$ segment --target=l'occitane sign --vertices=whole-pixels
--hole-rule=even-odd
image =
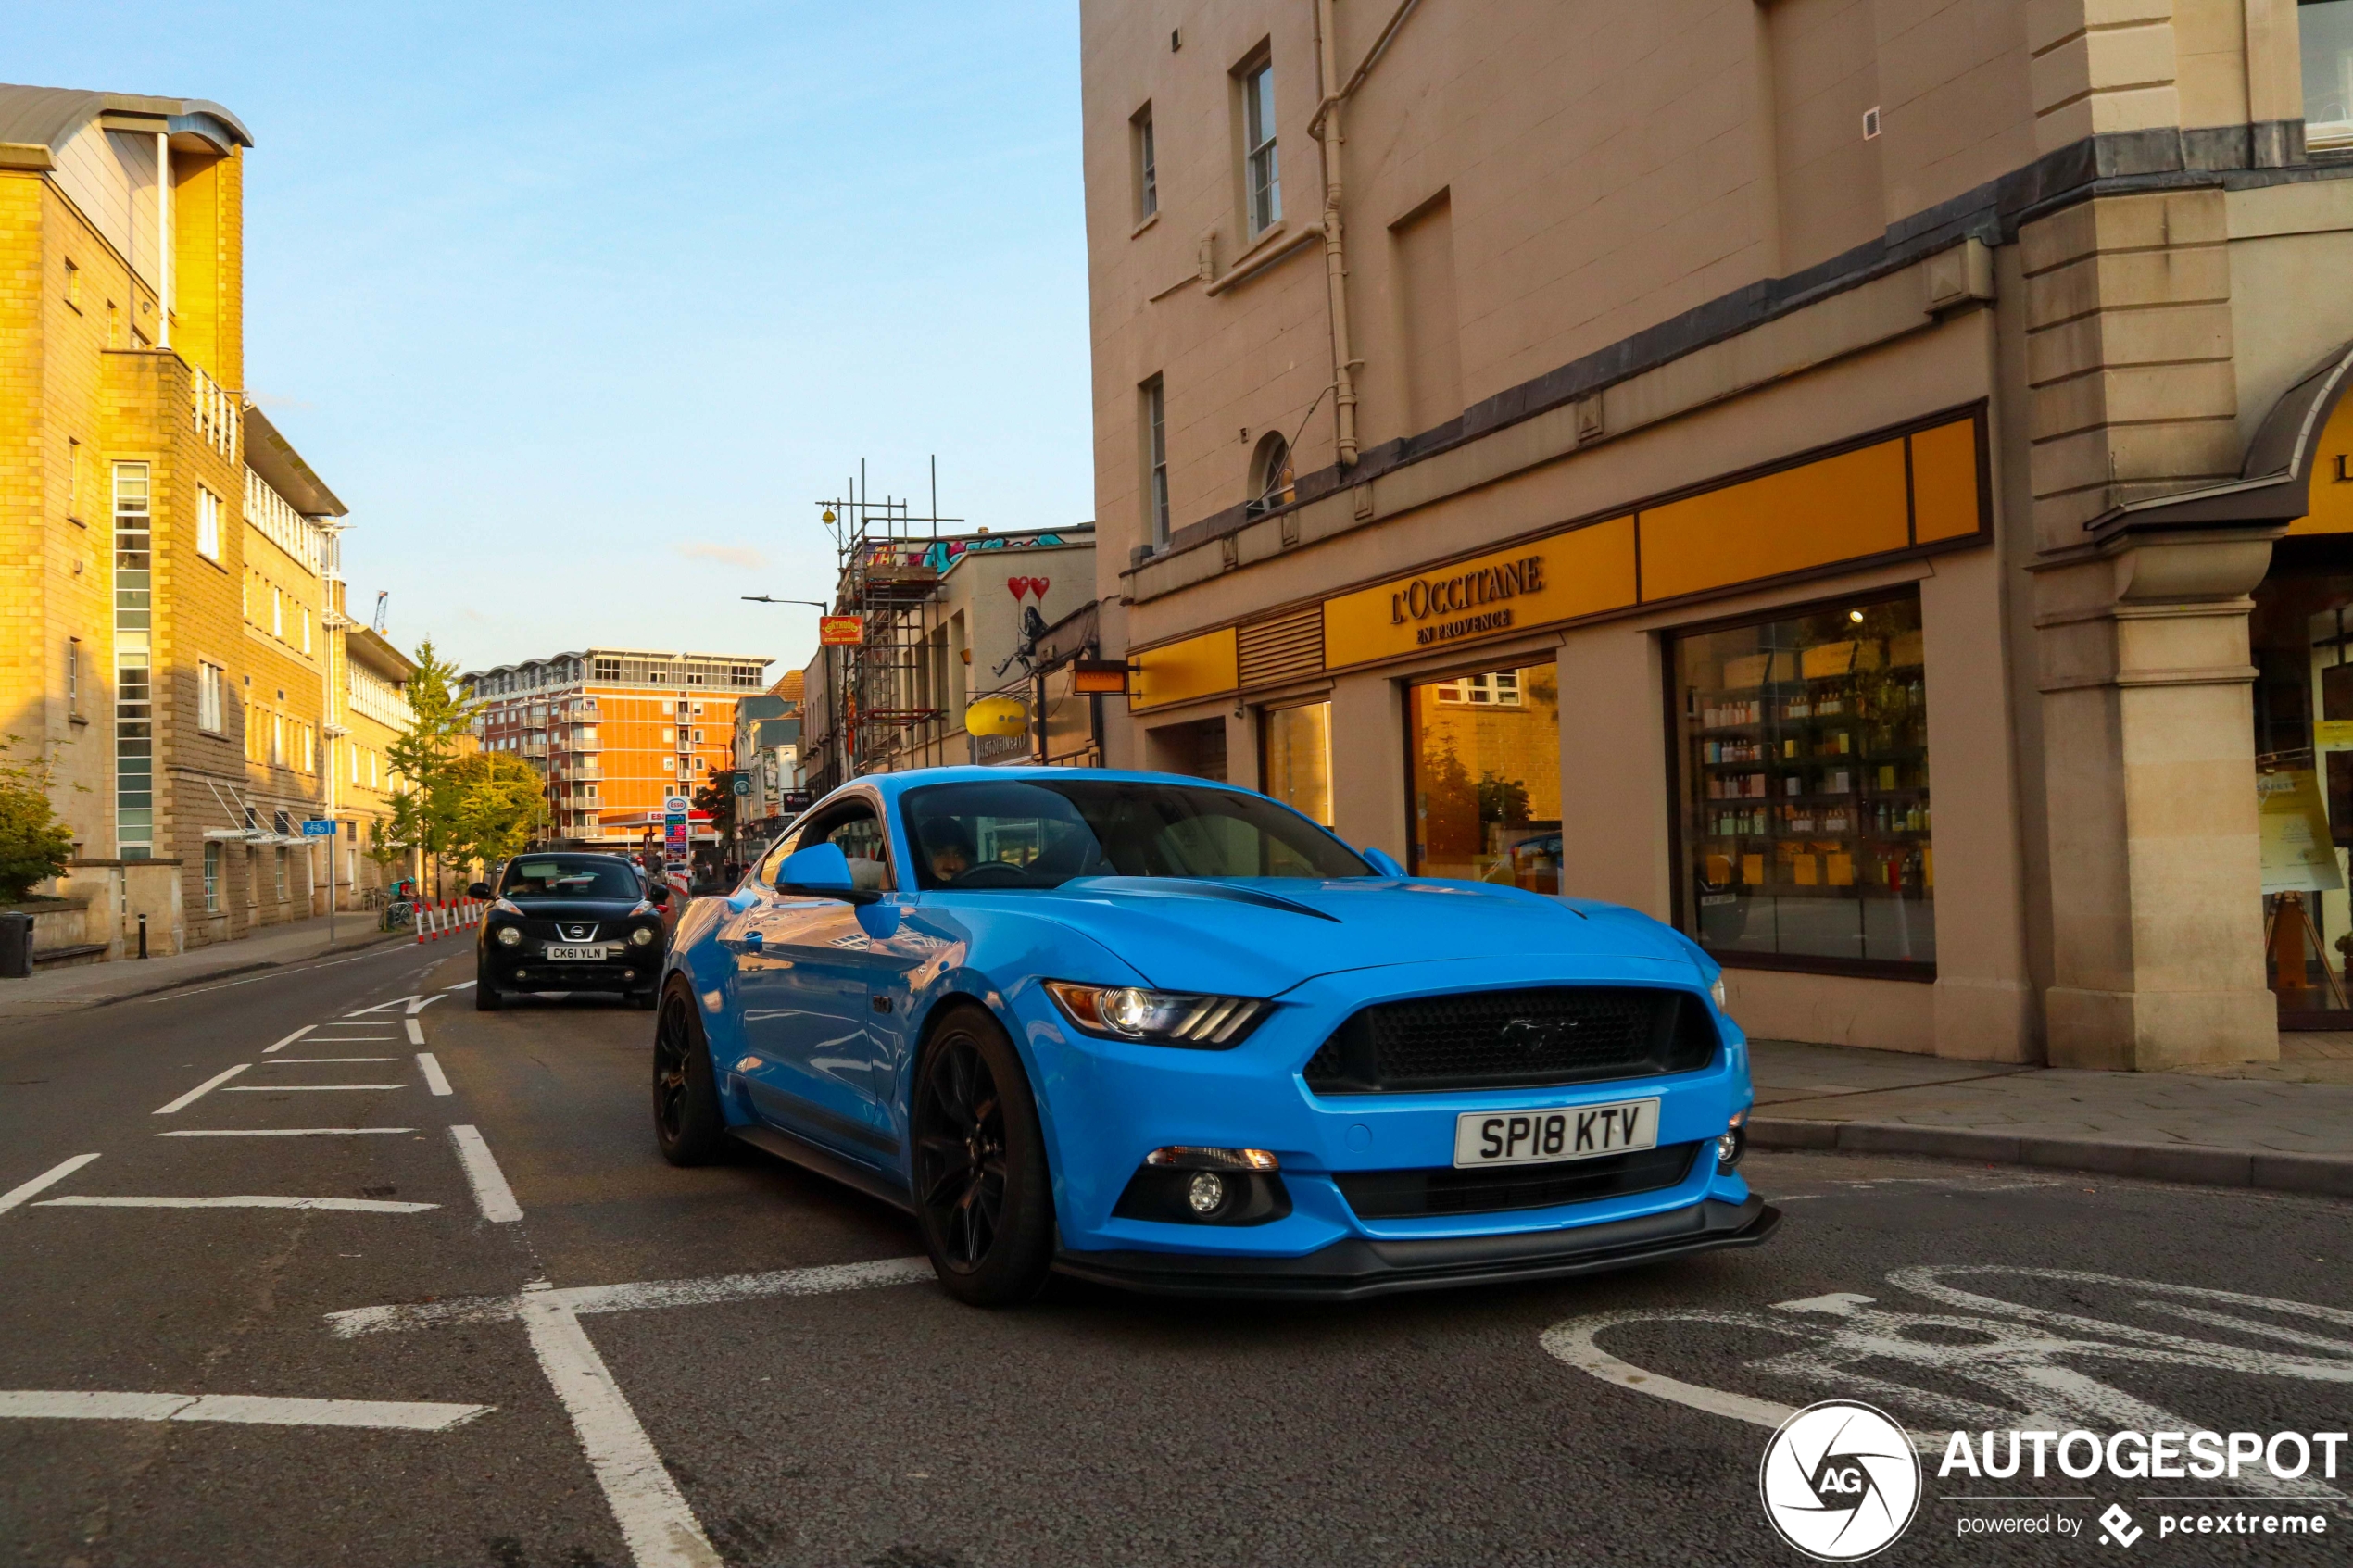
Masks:
[[[1377,660],[1459,640],[1478,640],[1633,604],[1636,596],[1634,521],[1629,515],[1325,601],[1325,662],[1329,669]]]

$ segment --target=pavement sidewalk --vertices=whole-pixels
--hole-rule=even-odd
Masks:
[[[359,950],[394,941],[415,941],[413,931],[378,931],[375,911],[342,911],[334,917],[336,942],[329,943],[327,916],[268,927],[245,939],[211,945],[179,954],[52,969],[20,980],[0,980],[0,1021],[48,1016],[201,983],[208,980],[308,960],[331,953]]]
[[[2023,1067],[1776,1041],[1752,1041],[1752,1069],[1758,1100],[1748,1127],[1755,1147],[1919,1154],[2196,1183],[2353,1196],[2353,1036],[2308,1034],[2283,1035],[2280,1063],[2162,1073],[2110,1073]]]

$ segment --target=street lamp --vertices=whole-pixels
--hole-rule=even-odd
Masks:
[[[840,731],[840,705],[837,689],[835,657],[831,646],[820,646],[825,657],[828,706],[829,740],[835,746],[834,759],[847,778],[848,761]],[[824,602],[789,598],[781,598],[764,596],[739,596],[744,602],[804,606],[819,609],[823,613],[831,613],[833,607]]]

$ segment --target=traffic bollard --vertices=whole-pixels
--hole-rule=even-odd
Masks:
[[[12,911],[0,914],[0,979],[29,978],[32,972],[31,959],[33,930],[32,916]]]

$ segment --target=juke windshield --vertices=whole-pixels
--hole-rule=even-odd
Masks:
[[[901,799],[901,817],[914,847],[918,885],[925,890],[1050,889],[1076,878],[1098,876],[1202,879],[1363,877],[1376,874],[1353,850],[1303,817],[1262,797],[1212,788],[1076,778],[1069,782],[949,783],[911,790]]]
[[[510,900],[526,902],[535,899],[635,899],[642,897],[642,886],[635,869],[612,857],[556,857],[525,855],[517,858],[509,863],[499,892]]]

